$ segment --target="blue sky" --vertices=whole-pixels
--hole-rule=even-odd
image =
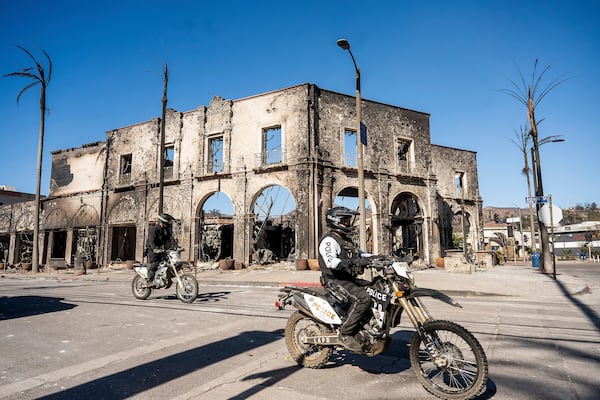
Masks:
[[[348,38],[361,71],[363,98],[430,113],[432,143],[477,151],[480,192],[486,206],[525,206],[526,188],[521,151],[511,142],[517,129],[527,121],[525,107],[499,90],[510,88],[509,79],[519,80],[518,68],[529,77],[536,57],[542,66],[549,66],[548,80],[567,78],[542,101],[537,110],[541,137],[561,133],[566,142],[545,144],[541,149],[544,189],[561,208],[600,201],[600,186],[597,179],[600,129],[595,117],[600,107],[600,3],[596,1],[325,1],[154,1],[0,0],[0,75],[21,70],[32,63],[15,45],[22,45],[41,59],[41,47],[51,55],[55,67],[48,94],[42,192],[48,194],[51,152],[105,139],[105,132],[161,116],[162,65],[169,64],[169,107],[184,112],[209,103],[214,96],[235,99],[308,82],[330,90],[354,95],[354,70],[349,56],[336,45],[337,38]],[[0,185],[15,186],[18,191],[35,193],[37,143],[39,128],[39,89],[31,88],[16,106],[16,95],[29,81],[22,79],[0,78]]]

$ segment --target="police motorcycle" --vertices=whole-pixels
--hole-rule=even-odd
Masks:
[[[361,321],[361,329],[355,337],[362,347],[362,355],[375,356],[382,353],[390,343],[390,330],[399,326],[402,313],[406,314],[415,329],[410,345],[409,353],[410,363],[419,381],[426,390],[437,397],[450,400],[471,399],[485,391],[488,372],[488,362],[481,344],[467,329],[451,321],[435,319],[424,305],[423,298],[434,298],[455,307],[463,308],[459,303],[440,291],[416,287],[410,268],[411,258],[387,259],[371,256],[371,263],[365,268],[370,268],[374,277],[365,289],[371,298],[371,307]],[[297,310],[290,315],[285,330],[285,342],[291,356],[301,366],[311,368],[323,368],[336,348],[343,346],[338,337],[339,329],[345,316],[348,300],[341,290],[330,284],[322,288],[290,286],[282,288],[276,305],[280,310],[292,304]]]
[[[169,289],[175,281],[176,285],[176,294],[178,299],[185,303],[191,303],[197,298],[198,292],[198,284],[197,280],[193,274],[186,270],[188,263],[181,261],[181,253],[184,249],[180,247],[166,250],[166,256],[164,260],[160,262],[154,276],[153,285],[149,285],[148,278],[148,265],[140,263],[135,263],[133,267],[135,274],[132,283],[132,291],[135,298],[142,300],[148,299],[153,289]]]

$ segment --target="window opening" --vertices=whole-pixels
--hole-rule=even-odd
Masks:
[[[164,151],[164,178],[169,179],[173,177],[173,170],[175,154],[175,150],[173,145],[168,145],[170,146],[165,146]]]
[[[129,184],[131,181],[132,159],[132,154],[124,154],[126,155],[121,155],[120,160],[120,165],[119,184]]]
[[[410,171],[411,159],[410,151],[412,142],[408,140],[399,139],[397,144],[398,164],[398,169],[400,173],[407,173]]]
[[[463,197],[464,193],[465,183],[465,177],[463,172],[457,172],[456,171],[454,180],[455,186],[455,193],[456,197]]]
[[[357,162],[357,155],[356,150],[357,146],[356,131],[348,129],[344,130],[344,165],[351,167],[357,167],[358,163]]]
[[[282,147],[281,126],[269,128],[263,130],[263,164],[274,164],[282,162]]]
[[[224,170],[223,155],[223,137],[217,137],[209,139],[209,158],[208,171],[212,173],[219,173]]]

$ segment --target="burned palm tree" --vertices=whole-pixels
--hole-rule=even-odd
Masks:
[[[42,164],[43,144],[45,127],[46,101],[46,89],[51,80],[52,68],[52,62],[50,57],[43,49],[41,50],[47,61],[47,66],[45,67],[26,49],[20,46],[16,46],[20,49],[34,62],[35,68],[31,67],[25,68],[21,71],[6,74],[2,77],[20,77],[29,79],[32,81],[21,90],[18,95],[16,100],[18,104],[21,97],[27,90],[39,84],[41,89],[40,94],[40,123],[37,162],[37,176],[35,202],[36,211],[34,221],[34,232],[32,262],[32,272],[38,272],[39,252],[39,240],[40,194]]]
[[[514,130],[515,135],[515,139],[510,139],[519,149],[522,153],[524,164],[522,171],[522,174],[527,178],[527,188],[528,198],[531,198],[531,187],[530,170],[528,154],[528,149],[530,142],[531,134],[527,124],[524,126],[520,126],[519,131]],[[534,215],[531,201],[529,201],[529,220],[532,244],[531,245],[532,251],[535,251],[536,247],[534,220]]]
[[[551,66],[547,66],[539,73],[538,66],[539,60],[535,59],[534,65],[530,81],[526,81],[520,69],[517,67],[519,74],[520,80],[519,84],[508,78],[514,88],[510,89],[503,89],[499,91],[509,95],[521,103],[526,106],[528,121],[531,128],[529,132],[533,142],[532,151],[532,164],[535,192],[535,196],[539,198],[544,196],[542,181],[539,152],[538,125],[542,120],[538,121],[535,115],[535,111],[540,103],[548,94],[551,91],[566,80],[557,78],[551,81],[546,85],[542,87],[542,81]],[[550,257],[548,249],[548,232],[546,227],[542,221],[540,221],[538,215],[538,225],[540,229],[540,236],[542,257],[541,262],[543,268],[547,273],[550,265]]]

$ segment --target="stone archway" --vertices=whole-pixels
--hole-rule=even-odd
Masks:
[[[275,184],[266,187],[259,192],[253,202],[252,208],[254,217],[251,241],[252,262],[262,264],[280,261],[291,261],[295,260],[297,215],[296,202],[290,191],[283,186]]]
[[[197,247],[196,258],[201,261],[216,261],[228,258],[233,258],[234,240],[234,211],[233,204],[230,197],[224,192],[217,191],[207,196],[200,204],[197,211],[198,221],[196,229]]]
[[[471,239],[472,241],[471,228],[471,217],[469,213],[465,211],[463,215],[463,210],[460,210],[453,215],[452,224],[452,232],[453,244],[455,244],[454,248],[464,249],[464,243],[466,243],[468,247],[472,246]]]
[[[423,227],[423,213],[416,196],[410,193],[401,193],[394,198],[391,207],[391,215],[392,255],[397,256],[403,256],[408,254],[415,255],[422,259],[426,256],[424,250]]]

